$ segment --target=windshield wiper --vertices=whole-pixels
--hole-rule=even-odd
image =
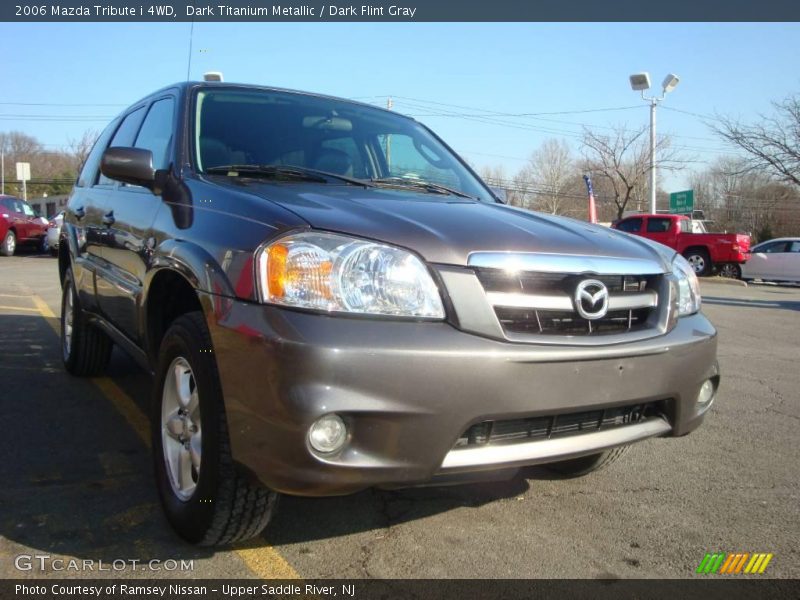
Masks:
[[[462,191],[440,184],[422,180],[417,180],[400,177],[386,177],[382,178],[374,178],[369,180],[372,184],[420,189],[431,193],[451,195],[476,200],[476,198]]]
[[[238,164],[209,167],[204,171],[209,174],[217,174],[242,173],[250,175],[269,177],[291,177],[296,179],[321,183],[327,183],[332,179],[363,187],[373,187],[368,181],[352,177],[304,167],[289,165],[278,165]]]

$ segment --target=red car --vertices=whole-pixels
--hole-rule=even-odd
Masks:
[[[32,208],[27,202],[15,197],[4,195],[0,197],[0,254],[11,257],[19,244],[36,245],[43,253],[48,250],[47,230],[48,226],[47,220],[37,216]]]
[[[685,257],[692,266],[698,276],[707,275],[717,271],[721,276],[737,278],[741,277],[741,267],[750,257],[750,237],[744,234],[706,233],[703,226],[697,233],[692,222],[686,215],[638,214],[623,219],[613,224],[613,228],[647,238],[672,248]]]

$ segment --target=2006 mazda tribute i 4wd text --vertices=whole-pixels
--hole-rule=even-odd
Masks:
[[[88,157],[69,201],[60,243],[63,360],[70,374],[91,375],[102,372],[116,343],[153,374],[152,429],[156,481],[168,520],[185,539],[202,544],[224,544],[257,535],[271,518],[278,493],[314,496],[346,494],[373,486],[398,487],[457,480],[467,474],[543,463],[563,475],[581,475],[609,463],[633,442],[655,436],[682,436],[699,426],[719,387],[715,330],[701,313],[697,276],[685,260],[669,248],[607,228],[506,206],[438,136],[411,118],[363,104],[299,92],[215,82],[187,82],[158,91],[128,108],[105,129]]]

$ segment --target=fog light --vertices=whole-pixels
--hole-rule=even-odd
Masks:
[[[334,414],[330,414],[322,417],[315,422],[311,427],[309,431],[309,442],[313,449],[321,453],[330,453],[339,450],[345,443],[347,436],[347,429],[345,424],[339,416]]]
[[[714,386],[713,381],[709,379],[704,382],[701,387],[697,397],[697,406],[701,408],[706,407],[710,403],[713,398],[714,394]]]

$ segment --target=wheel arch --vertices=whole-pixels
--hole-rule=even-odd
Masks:
[[[207,315],[215,310],[210,303],[202,301],[198,292],[207,292],[215,295],[234,296],[233,291],[227,278],[214,259],[208,252],[193,243],[172,239],[162,244],[154,254],[151,267],[145,279],[144,286],[143,303],[141,309],[141,330],[144,334],[145,350],[152,364],[156,363],[159,348],[164,335],[172,322],[181,315],[195,311],[200,311]]]

